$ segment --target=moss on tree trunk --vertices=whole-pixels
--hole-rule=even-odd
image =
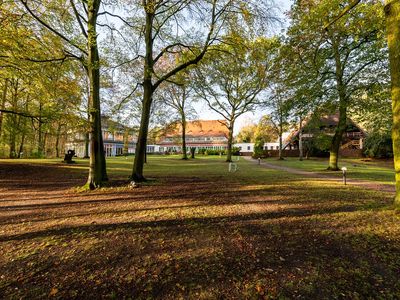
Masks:
[[[400,208],[400,1],[396,0],[386,0],[385,10],[387,29],[387,37],[389,49],[391,84],[391,95],[392,101],[393,121],[392,136],[393,142],[394,164],[396,175],[396,190],[395,205]]]
[[[335,171],[339,170],[338,163],[339,153],[342,140],[343,136],[346,131],[347,125],[347,104],[345,99],[341,99],[340,101],[339,108],[339,119],[337,127],[336,125],[335,133],[333,137],[330,150],[329,165],[328,169],[331,170]]]
[[[347,126],[347,106],[348,106],[346,86],[343,79],[344,73],[344,66],[340,54],[340,48],[336,38],[332,35],[331,37],[332,45],[335,61],[335,66],[336,88],[338,93],[339,99],[339,118],[331,144],[328,170],[336,171],[339,170],[338,164],[339,152],[342,140],[343,134],[345,133]]]

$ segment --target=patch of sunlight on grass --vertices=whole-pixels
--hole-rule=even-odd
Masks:
[[[345,166],[348,170],[347,177],[353,179],[367,180],[381,183],[382,184],[394,184],[395,174],[393,167],[388,166],[388,163],[375,161],[371,164],[360,159],[344,159],[339,161],[340,168]],[[342,171],[334,172],[326,170],[328,163],[328,159],[319,159],[315,158],[307,160],[299,161],[298,158],[285,158],[285,160],[267,159],[264,161],[275,165],[315,172],[335,177],[342,177]]]

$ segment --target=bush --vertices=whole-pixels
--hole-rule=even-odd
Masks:
[[[263,148],[264,146],[264,140],[261,138],[257,137],[255,141],[253,155],[252,153],[252,158],[256,158],[254,159],[261,158],[265,158],[265,152]]]
[[[200,154],[207,155],[219,155],[220,153],[224,154],[226,152],[223,150],[218,150],[206,149],[202,148],[198,150],[199,155]]]
[[[239,156],[240,156],[240,148],[238,147],[232,147],[232,155]],[[226,155],[226,150],[225,153]]]
[[[217,150],[201,148],[197,150],[199,154],[208,155],[225,155],[227,154],[227,150]],[[237,147],[232,147],[232,155],[240,155],[240,149]]]
[[[364,142],[364,153],[367,157],[376,158],[393,158],[392,139],[389,133],[383,133],[375,132],[368,135]]]
[[[316,157],[329,157],[329,150],[331,145],[332,139],[332,137],[328,135],[324,134],[315,134],[313,138],[309,139],[304,139],[303,142],[303,147],[304,155],[307,157],[315,156]]]

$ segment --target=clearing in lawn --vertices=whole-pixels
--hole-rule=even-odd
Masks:
[[[79,160],[76,166],[67,166],[51,161],[4,161],[0,163],[0,298],[62,298],[191,299],[352,298],[400,298],[400,215],[391,207],[393,195],[319,180],[306,179],[285,172],[263,168],[243,160],[238,162],[239,171],[228,174],[228,166],[221,157],[199,157],[194,160],[184,161],[175,156],[163,157],[150,156],[145,174],[153,180],[135,189],[129,189],[125,183],[131,171],[132,159],[114,158],[108,161],[110,178],[121,187],[108,188],[80,194],[74,187],[85,184],[87,162]]]

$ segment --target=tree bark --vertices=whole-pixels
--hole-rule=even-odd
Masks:
[[[17,158],[21,158],[21,154],[23,151],[25,141],[26,137],[26,130],[27,122],[26,118],[23,118],[22,123],[22,134],[21,141],[19,149],[17,156]],[[26,98],[25,109],[26,112],[28,112],[29,102],[29,94]]]
[[[303,143],[302,132],[303,128],[302,127],[302,118],[300,118],[299,127],[299,160],[302,161],[303,161]]]
[[[329,165],[328,170],[336,171],[339,170],[338,163],[339,153],[342,140],[343,136],[346,131],[347,125],[347,105],[346,100],[340,100],[339,113],[339,121],[337,126],[335,130],[335,133],[333,137],[331,146],[330,150]]]
[[[187,154],[186,137],[186,117],[184,112],[181,113],[182,120],[181,118],[182,132],[182,158],[183,160],[187,160],[188,159]]]
[[[56,135],[56,141],[55,146],[56,154],[56,158],[57,158],[61,157],[59,155],[60,150],[59,152],[59,143],[61,132],[61,126],[63,125],[59,124],[58,125]]]
[[[178,102],[179,110],[181,115],[182,135],[182,158],[183,160],[187,160],[188,159],[187,155],[186,136],[186,124],[187,126],[185,110],[186,94],[186,87],[184,84],[182,85],[183,93],[180,105],[179,104],[179,100]]]
[[[134,163],[132,175],[131,174],[131,179],[137,182],[141,182],[146,180],[143,174],[143,168],[146,161],[147,139],[150,114],[152,98],[152,89],[151,82],[145,82],[144,87],[144,95],[142,112],[137,145],[136,147]]]
[[[43,105],[41,101],[39,103],[39,107],[38,126],[38,146],[37,151],[39,159],[40,158],[43,156],[43,137],[42,124],[43,126],[42,115]]]
[[[278,159],[281,160],[285,159],[283,157],[282,151],[283,143],[282,134],[283,136],[283,123],[282,125],[283,121],[281,116],[279,124],[279,155]]]
[[[97,44],[97,39],[96,26],[97,16],[100,4],[100,0],[88,0],[88,45],[88,60],[87,69],[89,80],[89,112],[90,134],[90,151],[89,174],[86,185],[92,190],[101,186],[103,182],[108,180],[107,175],[104,148],[101,127],[100,89],[100,67],[99,54]]]
[[[144,70],[143,89],[144,91],[142,105],[141,121],[139,131],[138,140],[135,153],[135,157],[131,179],[137,182],[141,182],[146,180],[143,174],[147,144],[147,140],[149,123],[152,100],[154,89],[152,82],[152,75],[154,62],[153,59],[153,48],[152,27],[154,16],[154,11],[150,8],[146,10],[145,44],[146,48],[145,63]]]
[[[124,156],[128,156],[129,152],[129,129],[127,128],[126,127],[124,131],[123,142],[123,154]]]
[[[332,39],[333,50],[335,59],[335,65],[336,87],[338,92],[339,100],[339,119],[337,127],[336,125],[335,133],[333,137],[330,149],[330,153],[328,170],[336,171],[339,170],[338,164],[339,152],[342,140],[343,134],[345,133],[347,126],[347,107],[348,105],[346,87],[343,81],[343,67],[340,56],[339,47],[335,40]]]
[[[226,162],[232,162],[232,149],[233,137],[234,121],[230,121],[229,124],[228,130],[229,130],[228,136],[228,140],[227,157]]]
[[[43,155],[45,159],[47,156],[46,143],[47,145],[47,138],[49,133],[46,129],[45,135],[44,133],[43,144]]]
[[[12,158],[16,158],[16,145],[15,136],[14,134],[10,134],[9,146],[10,148],[9,154],[9,158],[14,159]]]
[[[195,159],[195,155],[196,147],[191,147],[190,150],[191,154],[191,158],[194,159]]]
[[[11,120],[11,125],[9,135],[9,148],[10,146],[9,157],[12,158],[16,158],[16,139],[18,122],[17,121],[17,115],[14,115],[10,116]],[[17,106],[18,90],[19,85],[19,81],[18,79],[13,83],[12,100],[12,106],[14,111],[18,110]]]
[[[386,0],[385,5],[385,9],[387,32],[387,36],[389,51],[391,82],[391,89],[392,107],[393,117],[392,138],[393,142],[394,164],[396,175],[396,190],[395,203],[396,207],[400,207],[400,2],[396,0]]]
[[[17,158],[21,158],[21,154],[23,151],[24,144],[25,140],[25,132],[22,133],[21,141],[19,149],[17,156]]]
[[[84,152],[84,158],[89,158],[90,156],[89,150],[90,142],[90,133],[86,130],[85,129],[84,141],[85,145]],[[88,101],[88,112],[87,119],[90,125],[89,103]]]
[[[328,170],[336,171],[339,170],[338,163],[339,152],[343,136],[346,131],[347,125],[347,101],[345,100],[340,100],[339,111],[339,121],[337,126],[335,130],[335,133],[333,137],[331,146],[330,150],[329,165]]]
[[[5,108],[6,101],[7,97],[8,85],[8,79],[5,79],[3,90],[1,102],[1,106],[0,106],[3,111]],[[0,140],[2,136],[2,132],[3,116],[3,112],[0,112]]]

